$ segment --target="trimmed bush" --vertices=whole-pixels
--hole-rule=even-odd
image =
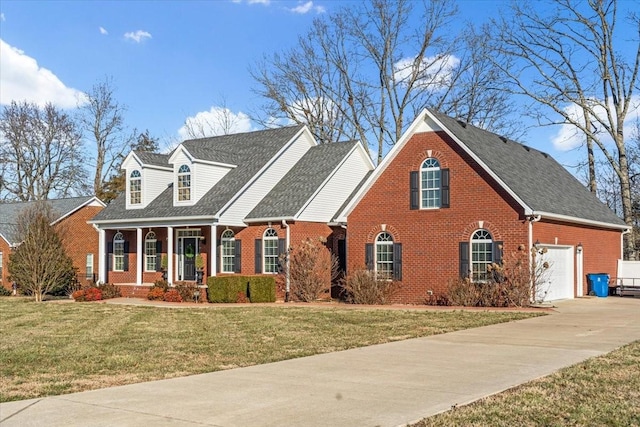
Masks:
[[[246,276],[237,276],[214,277],[210,277],[207,279],[208,291],[208,300],[212,303],[233,303],[237,302],[239,292],[240,293],[247,294],[248,284],[250,278]]]
[[[163,288],[154,286],[150,290],[147,295],[147,298],[150,300],[163,301],[164,299],[165,290]]]
[[[117,298],[122,297],[121,292],[119,287],[113,284],[104,284],[99,286],[100,291],[101,290],[102,294],[102,298],[105,299]]]
[[[257,276],[249,278],[249,291],[248,296],[251,303],[258,303],[275,302],[276,298],[276,282],[275,277]]]
[[[164,293],[164,301],[171,302],[181,302],[184,300],[183,299],[177,289],[171,289],[170,290]]]
[[[194,301],[194,293],[200,291],[196,283],[190,282],[177,282],[175,285],[175,289],[179,294],[183,301],[190,301],[188,302]]]

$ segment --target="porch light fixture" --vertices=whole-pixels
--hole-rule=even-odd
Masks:
[[[206,237],[204,236],[199,236],[199,241],[200,239],[201,244],[206,245]]]
[[[537,239],[533,246],[536,250],[540,244],[540,241],[538,240]]]
[[[578,254],[582,253],[583,250],[583,246],[581,242],[577,244],[576,251]]]

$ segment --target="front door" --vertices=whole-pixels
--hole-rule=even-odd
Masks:
[[[196,238],[189,237],[182,239],[183,245],[183,280],[190,281],[196,281],[196,273],[195,262],[197,251],[197,242]]]

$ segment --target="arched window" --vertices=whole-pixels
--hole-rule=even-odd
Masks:
[[[221,271],[224,273],[231,273],[235,272],[235,238],[234,233],[231,229],[227,229],[222,233],[221,240]]]
[[[487,269],[493,262],[493,242],[491,234],[487,230],[481,229],[474,233],[471,239],[471,272],[473,281],[485,281],[490,277]]]
[[[125,243],[123,234],[121,232],[117,232],[114,236],[113,241],[113,271],[124,271],[124,243]]]
[[[155,232],[149,231],[145,237],[145,271],[149,272],[157,270],[157,240]]]
[[[264,233],[263,238],[263,273],[278,273],[278,257],[279,253],[278,248],[278,236],[276,230],[272,228],[268,228]]]
[[[440,165],[437,159],[433,158],[427,158],[423,163],[420,170],[421,174],[421,208],[441,208],[441,172]]]
[[[382,232],[376,237],[375,252],[375,269],[376,277],[380,279],[389,279],[393,278],[394,255],[393,246],[393,238],[388,232]]]
[[[188,165],[181,165],[178,171],[178,201],[187,201],[191,200],[191,171]]]
[[[130,204],[141,204],[141,173],[137,170],[133,170],[130,175],[129,186]]]

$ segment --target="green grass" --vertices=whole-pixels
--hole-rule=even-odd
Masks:
[[[151,380],[168,378],[265,363],[410,338],[442,333],[531,317],[538,313],[482,311],[440,311],[291,307],[167,308],[113,305],[102,303],[35,303],[24,299],[0,298],[0,402],[75,392]]]
[[[525,384],[507,391],[426,419],[412,427],[453,426],[566,426],[640,426],[640,340],[610,353],[561,370],[554,374]]]

